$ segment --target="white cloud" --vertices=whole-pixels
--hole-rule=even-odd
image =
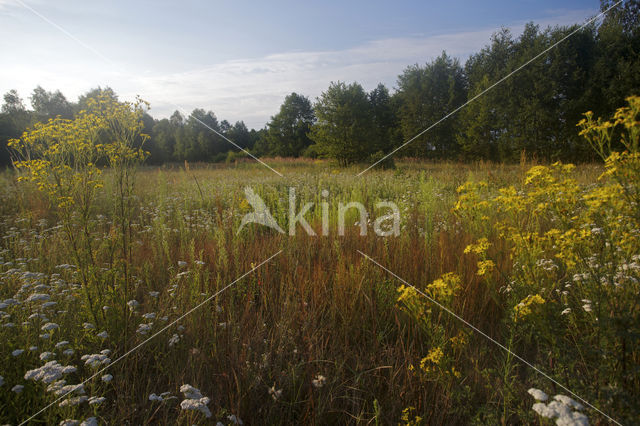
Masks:
[[[376,40],[343,50],[286,52],[255,58],[231,60],[195,70],[175,73],[151,72],[136,73],[136,69],[120,66],[123,71],[113,72],[109,63],[101,62],[83,47],[76,44],[73,49],[42,47],[24,54],[16,53],[16,60],[0,68],[0,80],[4,91],[16,87],[24,97],[39,83],[48,90],[61,89],[71,100],[92,87],[109,85],[126,100],[138,95],[151,103],[154,117],[166,117],[179,107],[189,112],[197,107],[213,110],[219,118],[231,121],[242,120],[250,127],[261,128],[278,109],[285,96],[293,91],[309,96],[313,100],[333,81],[360,82],[368,91],[381,81],[392,89],[398,76],[406,66],[416,63],[423,64],[440,55],[443,50],[463,61],[472,53],[476,52],[489,42],[491,34],[500,28],[486,28],[478,30],[422,37],[407,37]],[[547,20],[538,20],[540,26],[581,22],[588,16],[595,14],[593,10],[549,11]],[[510,27],[514,34],[520,34],[525,23],[516,23]],[[6,0],[0,0],[0,10]]]

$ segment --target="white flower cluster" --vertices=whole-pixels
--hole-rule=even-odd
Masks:
[[[87,354],[82,356],[80,360],[85,361],[85,365],[87,365],[95,369],[96,369],[102,365],[108,365],[112,360],[106,356],[111,352],[108,350],[104,350],[99,354]]]
[[[212,416],[212,414],[207,405],[210,401],[208,397],[203,397],[200,390],[188,384],[181,385],[180,391],[184,394],[185,398],[181,403],[182,410],[190,410],[199,411],[205,415],[208,418]]]
[[[43,381],[41,382],[48,384],[60,379],[63,375],[75,372],[77,367],[73,366],[62,366],[57,361],[53,360],[38,368],[26,371],[24,378],[27,380]]]
[[[538,401],[531,408],[539,415],[551,419],[556,419],[556,424],[560,426],[588,426],[589,422],[587,416],[580,412],[584,407],[579,403],[567,396],[563,395],[555,395],[553,400],[549,403],[545,403],[548,399],[547,394],[538,389],[532,388],[527,391],[531,395]]]

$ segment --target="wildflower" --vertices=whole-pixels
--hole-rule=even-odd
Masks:
[[[541,305],[545,303],[545,300],[538,294],[533,295],[529,295],[518,304],[514,307],[515,317],[516,321],[529,315],[533,312],[532,307],[536,305]]]
[[[136,331],[138,334],[145,335],[151,330],[153,323],[147,323],[149,324],[144,323],[140,323],[142,324],[139,324],[137,331]]]
[[[67,349],[63,351],[63,355],[68,356],[72,356],[74,354],[74,350],[70,348]]]
[[[238,425],[242,425],[243,423],[243,422],[240,418],[235,415],[232,414],[227,416],[227,419],[231,422]]]
[[[312,383],[313,387],[318,388],[320,388],[324,386],[326,382],[326,378],[322,375],[318,374],[312,381]]]
[[[547,400],[548,399],[548,395],[542,391],[538,389],[534,388],[529,388],[528,393],[534,397],[537,401],[541,401],[543,402]]]
[[[199,389],[196,388],[188,384],[185,384],[180,387],[180,391],[184,394],[186,398],[191,399],[199,399],[203,397]]]
[[[153,393],[148,396],[149,401],[155,401],[162,402],[163,400],[163,398],[161,396],[157,395],[154,393]]]
[[[282,390],[276,390],[275,385],[275,383],[269,390],[268,392],[271,397],[272,397],[274,401],[276,401],[280,398],[282,394]]]
[[[39,337],[44,340],[50,339],[50,334],[48,333],[42,333],[44,334],[40,334]]]
[[[157,298],[159,296],[159,292],[157,291],[150,291],[149,294],[149,296],[153,298]]]
[[[46,294],[39,293],[35,293],[31,295],[25,300],[25,302],[29,302],[46,301],[50,300],[50,295]]]
[[[15,392],[17,394],[21,393],[23,391],[24,387],[23,385],[19,385],[19,384],[12,387],[11,391]]]
[[[44,352],[39,355],[40,360],[44,361],[49,359],[55,356],[55,353],[47,351]]]
[[[467,246],[464,250],[464,254],[473,253],[480,255],[485,253],[490,246],[492,244],[488,242],[487,238],[480,238],[475,244],[471,244]]]
[[[79,395],[85,394],[84,384],[77,384],[75,385],[67,385],[57,386],[51,387],[56,396],[65,396],[69,394],[75,393]],[[67,383],[64,380],[56,383],[60,384]]]
[[[183,261],[178,261],[178,266],[182,268],[182,267],[186,267],[187,266],[187,262]]]
[[[30,346],[29,349],[29,351],[33,352],[38,350],[38,347],[36,346]]]
[[[22,354],[25,351],[22,349],[17,349],[13,351],[12,352],[12,356],[16,357]]]
[[[75,366],[62,366],[57,361],[53,360],[38,368],[26,372],[23,379],[41,381],[46,384],[51,383],[61,378],[65,374],[69,374],[74,372],[77,370]]]
[[[103,354],[94,354],[86,355],[88,354],[81,356],[81,360],[85,361],[85,365],[89,365],[91,367],[95,369],[99,368],[102,365],[108,365],[112,360]]]
[[[108,307],[110,306],[105,305],[102,307],[103,311],[107,312],[105,311],[107,311],[112,308]]]
[[[486,260],[482,261],[477,262],[477,269],[478,267],[477,274],[479,276],[483,276],[491,272],[495,267],[495,263],[491,260]]]
[[[58,349],[63,347],[69,344],[69,342],[67,341],[62,341],[58,342],[55,346],[57,349],[58,347]]]
[[[98,421],[96,417],[89,417],[80,424],[80,426],[97,426],[99,425]]]
[[[109,383],[113,378],[114,377],[110,374],[106,374],[102,376],[101,379],[104,383]]]
[[[171,347],[177,344],[180,340],[180,336],[177,334],[173,334],[173,335],[169,340],[169,346]]]
[[[585,311],[586,312],[592,312],[592,308],[591,304],[585,303],[582,307]]]
[[[104,397],[100,397],[92,396],[94,397],[90,397],[88,401],[89,405],[97,405],[101,404],[106,401],[106,398]]]
[[[65,400],[59,403],[60,408],[61,407],[78,405],[84,402],[88,401],[88,397],[86,395],[82,395],[82,396],[73,397]]]
[[[204,397],[199,399],[186,399],[182,401],[180,405],[183,410],[192,410],[199,411],[205,415],[208,418],[212,416],[212,414],[207,405],[209,402],[209,397]]]
[[[105,331],[103,331],[99,333],[98,332],[97,336],[103,339],[109,338],[108,337],[108,333]]]
[[[565,308],[561,313],[561,315],[566,315],[570,313],[571,312],[571,308]]]
[[[440,363],[444,355],[443,350],[439,347],[430,350],[426,357],[422,358],[420,365],[423,370],[427,371],[429,368],[427,362],[437,365]]]
[[[143,318],[148,320],[150,319],[154,319],[156,318],[156,314],[155,312],[151,312],[143,315]]]
[[[127,304],[130,310],[130,311],[134,311],[139,305],[139,303],[137,300],[133,299],[129,301],[128,300]]]
[[[59,328],[59,326],[58,324],[49,322],[50,323],[47,323],[43,326],[40,328],[44,331],[51,331]]]
[[[79,422],[76,420],[71,419],[67,419],[62,421],[59,423],[59,426],[78,426]]]
[[[87,322],[86,322],[84,323],[83,324],[83,328],[87,330],[91,329],[95,329],[95,325],[91,323]]]
[[[188,384],[181,385],[180,391],[184,394],[186,399],[181,402],[181,408],[184,410],[193,410],[202,412],[207,418],[211,417],[211,413],[207,405],[210,401],[208,397],[203,397],[200,390]]]

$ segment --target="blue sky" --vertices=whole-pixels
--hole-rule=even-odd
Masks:
[[[369,90],[381,81],[393,89],[397,76],[409,64],[428,62],[444,50],[463,60],[487,43],[491,34],[504,26],[519,34],[526,22],[533,21],[541,26],[580,23],[598,12],[599,1],[452,1],[442,2],[414,1],[341,1],[325,0],[321,2],[280,1],[259,2],[237,1],[94,1],[0,0],[0,48],[2,52],[0,71],[0,93],[16,88],[27,104],[30,93],[38,83],[48,90],[60,89],[70,100],[93,87],[110,85],[125,100],[138,95],[151,102],[153,116],[163,117],[180,108],[190,112],[195,106],[213,110],[220,119],[244,120],[249,127],[260,128],[276,112],[284,97],[293,90],[314,99],[333,81],[358,81]],[[23,6],[22,1],[39,15]]]

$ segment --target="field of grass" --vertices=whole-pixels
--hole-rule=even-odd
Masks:
[[[51,424],[90,417],[113,424],[234,424],[324,424],[369,423],[478,424],[548,422],[530,409],[536,401],[526,390],[533,388],[578,399],[407,286],[358,252],[365,253],[613,418],[638,422],[638,294],[615,305],[629,310],[622,316],[607,307],[603,295],[594,294],[579,280],[569,297],[554,297],[555,291],[573,281],[571,265],[558,258],[540,264],[543,250],[529,254],[545,276],[531,290],[521,289],[528,284],[517,243],[503,235],[507,222],[527,229],[531,223],[550,230],[556,220],[543,211],[501,215],[498,208],[474,199],[474,209],[464,208],[474,196],[489,200],[511,184],[522,192],[530,165],[400,163],[395,170],[371,171],[357,178],[358,169],[337,169],[325,161],[269,160],[284,178],[253,162],[214,167],[194,165],[139,169],[134,190],[123,205],[119,200],[117,173],[104,172],[104,183],[84,221],[74,216],[62,219],[46,197],[8,171],[0,176],[0,301],[2,316],[0,360],[0,422],[17,424],[52,404],[30,421]],[[310,236],[299,227],[294,237],[254,224],[236,232],[248,207],[243,190],[247,185],[260,195],[283,228],[287,225],[289,187],[294,187],[298,201],[315,203],[305,217],[319,235],[321,227],[321,201],[329,201],[329,235]],[[389,200],[398,204],[402,218],[400,236],[360,235],[355,209],[348,211],[345,236],[337,235],[337,202],[361,201],[375,220],[377,200]],[[592,191],[604,166],[586,164],[568,172],[576,191]],[[513,309],[527,293],[540,293],[547,303],[524,302],[531,316]],[[629,259],[626,272],[637,290],[638,259]],[[590,406],[581,410],[596,424],[610,421]],[[191,411],[181,404],[190,394],[185,384],[198,388]],[[57,400],[70,386],[87,381],[84,386]],[[485,236],[489,248],[472,249]],[[474,193],[462,184],[481,183]],[[618,265],[607,265],[607,273],[617,273]],[[170,327],[163,329],[198,305],[196,309]],[[556,312],[571,307],[570,315]]]

